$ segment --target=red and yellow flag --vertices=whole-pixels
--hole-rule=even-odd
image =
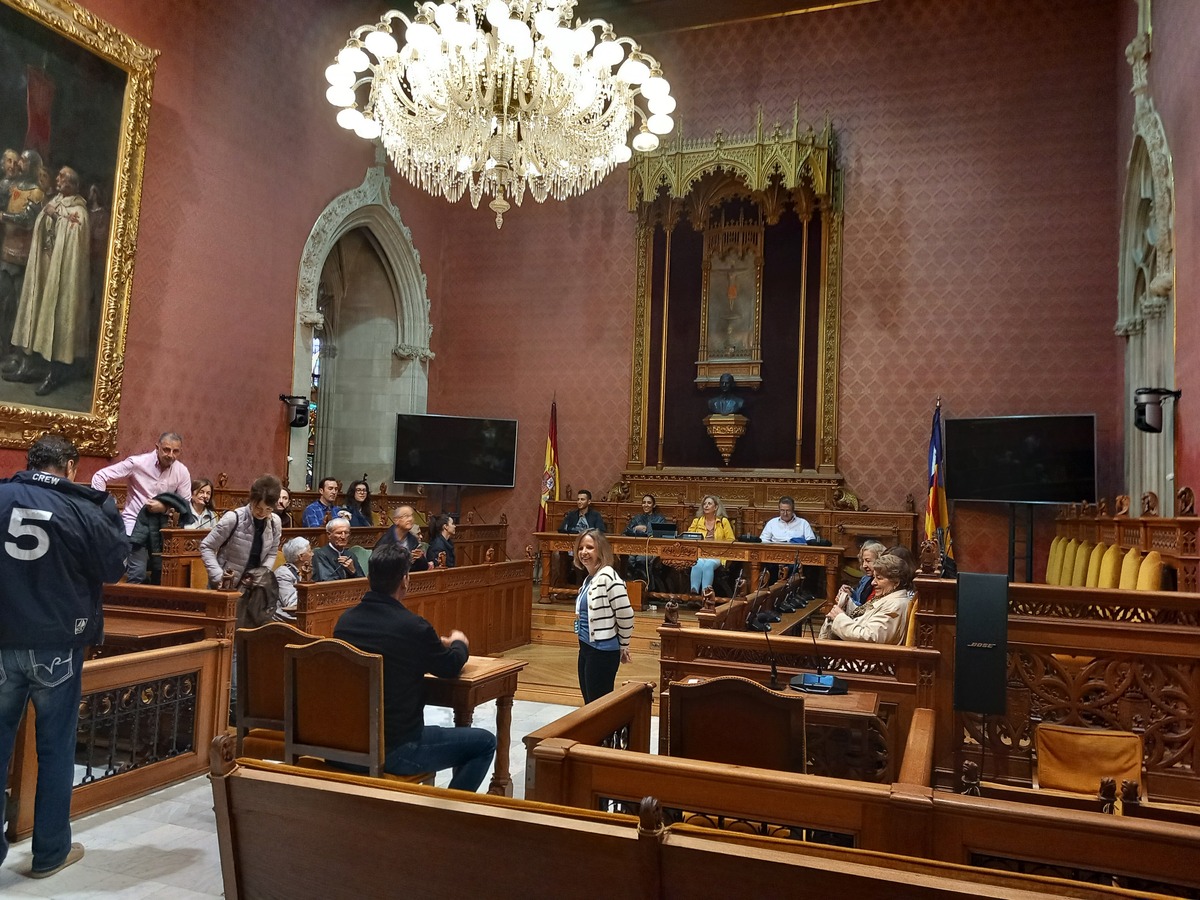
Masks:
[[[943,577],[953,577],[954,558],[945,488],[945,463],[942,436],[940,397],[935,407],[928,456],[929,487],[925,512],[924,539],[937,541],[941,553]]]
[[[560,480],[558,458],[558,449],[556,415],[556,401],[552,401],[543,475],[541,481],[541,494],[536,531],[541,532],[547,531],[548,503],[559,499],[559,484]]]

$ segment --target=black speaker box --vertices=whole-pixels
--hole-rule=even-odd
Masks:
[[[954,708],[958,711],[989,715],[1005,714],[1006,710],[1008,587],[1007,576],[976,573],[959,573],[957,590],[957,623],[955,660]]]

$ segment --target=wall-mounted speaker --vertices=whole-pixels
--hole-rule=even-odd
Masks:
[[[1008,581],[1005,575],[973,573],[959,573],[957,591],[957,621],[955,659],[954,707],[956,711],[992,715],[1006,713],[1007,674]]]

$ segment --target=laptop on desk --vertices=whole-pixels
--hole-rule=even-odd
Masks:
[[[675,538],[679,530],[674,522],[666,522],[664,523],[651,523],[650,527],[651,531],[651,536],[655,538]]]

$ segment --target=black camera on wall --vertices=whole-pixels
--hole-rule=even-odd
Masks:
[[[1138,430],[1149,433],[1161,433],[1163,422],[1162,401],[1167,398],[1180,399],[1181,391],[1174,391],[1163,388],[1139,388],[1135,390],[1134,403],[1134,425]]]
[[[310,404],[308,399],[300,396],[287,395],[281,394],[279,399],[286,404],[289,420],[289,426],[293,428],[306,427],[309,422],[309,408]]]

